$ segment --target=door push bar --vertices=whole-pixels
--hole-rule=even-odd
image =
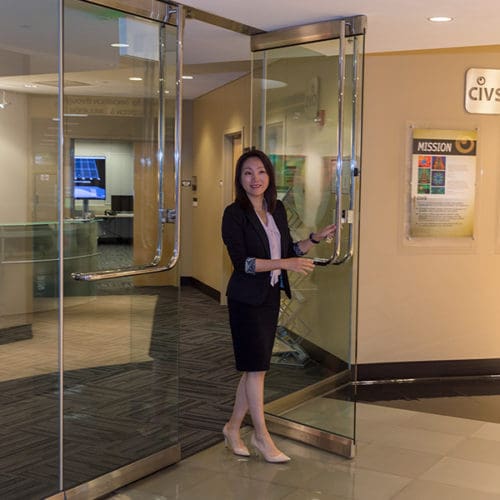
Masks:
[[[174,141],[174,163],[175,209],[164,209],[164,166],[165,136],[165,99],[164,78],[160,78],[159,89],[161,116],[158,126],[158,135],[159,139],[158,150],[158,192],[157,196],[159,209],[158,214],[158,236],[156,253],[152,260],[149,264],[132,266],[98,271],[81,273],[77,272],[71,274],[72,278],[79,281],[96,281],[156,273],[171,270],[176,264],[179,258],[180,240],[180,173],[181,151],[182,111],[182,85],[183,55],[184,9],[180,4],[177,8],[177,42],[176,81],[177,90],[176,99]],[[175,227],[173,252],[167,264],[160,266],[163,250],[163,243],[164,227],[165,223],[174,223]],[[160,32],[160,47],[166,50],[166,46],[164,38],[164,26]],[[160,74],[164,75],[164,57],[160,57]]]

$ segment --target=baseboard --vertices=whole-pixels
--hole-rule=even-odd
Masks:
[[[198,280],[192,277],[181,276],[180,281],[181,286],[191,286],[199,290],[208,296],[219,302],[220,302],[221,295],[220,292]]]
[[[472,376],[483,376],[500,375],[500,358],[493,358],[490,359],[448,360],[410,362],[359,364],[356,367],[358,381],[421,378],[461,377]]]
[[[16,326],[4,328],[0,328],[0,345],[6,344],[18,341],[30,339],[33,337],[32,326],[31,324],[25,324]]]
[[[348,369],[348,364],[344,361],[332,354],[306,339],[302,337],[302,341],[301,345],[310,356],[314,360],[324,367],[329,369],[334,373],[338,373]]]

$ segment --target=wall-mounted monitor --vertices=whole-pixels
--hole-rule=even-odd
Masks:
[[[105,157],[95,156],[76,156],[74,160],[74,199],[102,200],[106,200],[106,192],[105,173],[106,161]]]

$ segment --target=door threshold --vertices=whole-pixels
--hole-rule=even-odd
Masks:
[[[154,454],[112,471],[87,482],[74,487],[49,497],[45,500],[91,500],[113,492],[122,487],[156,472],[161,469],[179,462],[181,458],[181,453],[180,444],[178,443],[170,447]]]
[[[355,443],[353,439],[342,436],[313,427],[289,420],[279,416],[266,414],[265,417],[267,426],[270,432],[311,446],[351,459],[355,457]]]

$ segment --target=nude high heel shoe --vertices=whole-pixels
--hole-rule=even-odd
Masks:
[[[225,447],[229,449],[236,455],[246,457],[250,457],[250,453],[248,449],[244,444],[240,445],[235,444],[231,439],[231,437],[225,425],[222,431],[224,438]]]
[[[252,433],[250,441],[252,447],[259,452],[267,462],[272,463],[283,463],[288,462],[292,459],[280,451],[277,455],[269,455],[258,443],[254,433]]]

